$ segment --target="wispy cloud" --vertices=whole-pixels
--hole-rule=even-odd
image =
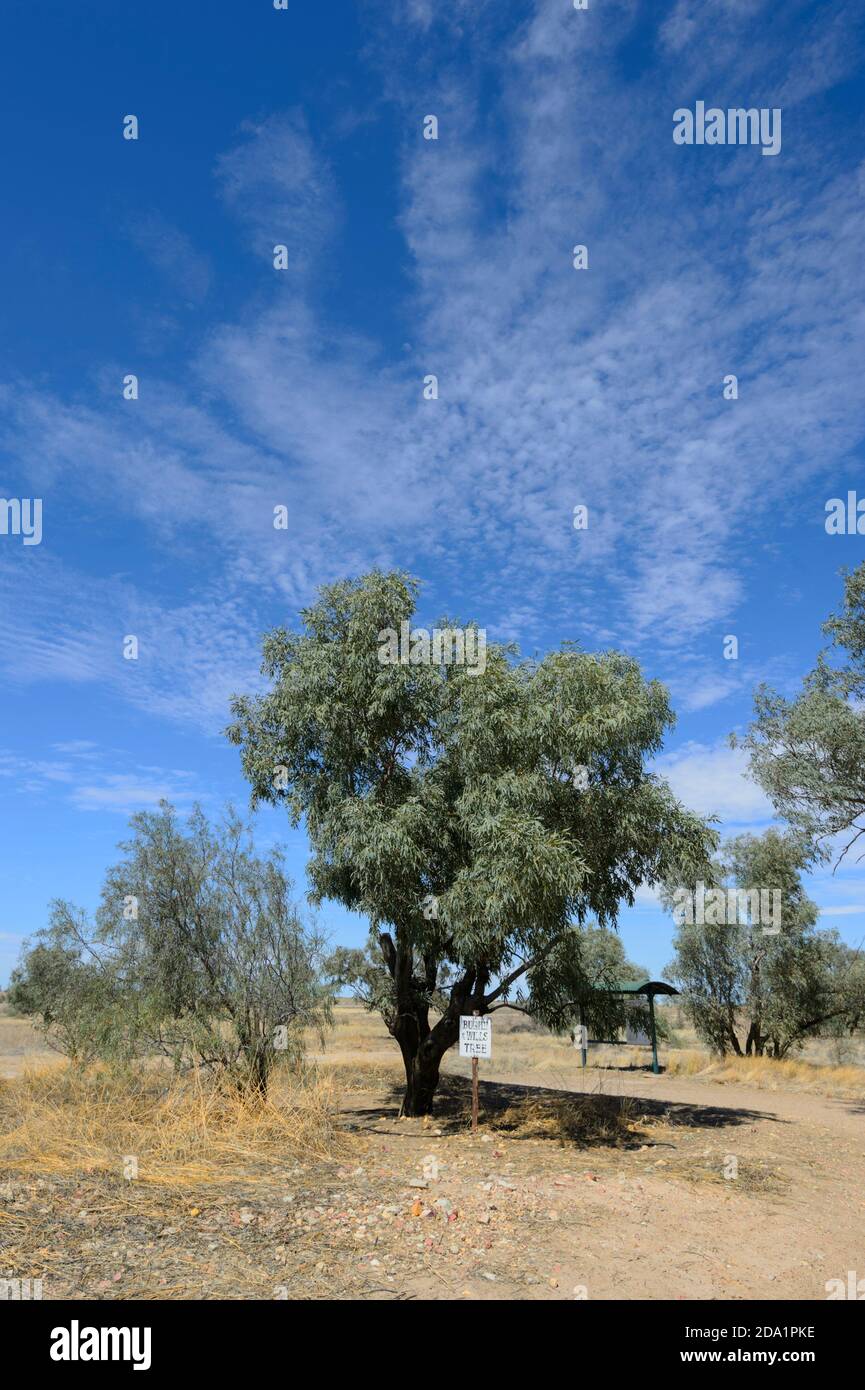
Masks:
[[[758,785],[747,777],[747,756],[742,749],[732,749],[724,743],[704,744],[690,742],[673,752],[661,755],[657,760],[657,769],[669,782],[676,795],[691,809],[701,814],[718,816],[722,821],[735,822],[738,827],[762,828],[773,820],[774,813],[771,805]]]
[[[743,82],[770,104],[804,62],[811,91],[845,71],[841,45],[812,27],[791,53],[750,38],[769,11],[755,0],[677,6],[652,37],[659,61],[623,83],[621,57],[637,15],[634,4],[611,5],[602,18],[541,0],[503,41],[496,5],[454,6],[433,27],[421,2],[408,9],[416,28],[388,30],[400,58],[382,78],[401,136],[397,220],[405,241],[411,352],[399,356],[373,333],[347,327],[321,305],[321,278],[350,274],[351,250],[340,241],[346,195],[333,162],[299,111],[255,117],[216,163],[216,189],[264,267],[246,309],[189,346],[190,372],[184,385],[149,380],[139,402],[64,400],[24,382],[0,398],[10,459],[46,493],[46,537],[76,503],[102,527],[139,526],[150,547],[205,577],[179,602],[115,574],[80,579],[64,565],[15,566],[28,622],[0,633],[12,676],[106,682],[131,701],[173,718],[216,721],[231,689],[254,678],[259,630],[307,599],[317,582],[376,564],[405,563],[458,593],[468,615],[535,645],[539,631],[614,642],[680,662],[685,708],[705,711],[734,692],[743,675],[702,669],[699,640],[740,611],[749,591],[748,557],[775,532],[791,496],[804,496],[798,522],[819,513],[824,478],[844,475],[844,457],[859,438],[859,364],[865,354],[865,326],[856,298],[865,225],[861,180],[823,152],[815,127],[770,162],[731,148],[698,163],[671,143],[671,70],[685,98],[699,75],[714,75],[723,102],[734,62]],[[143,653],[137,668],[119,666],[119,637],[139,631]],[[189,244],[166,234],[166,270],[183,275]],[[289,278],[267,269],[274,242],[289,245]],[[439,115],[439,141],[422,140],[422,117]],[[473,61],[467,65],[452,40],[471,30]],[[573,270],[573,244],[589,246],[589,270]],[[273,531],[274,505],[288,506],[289,533]],[[739,375],[739,400],[723,401],[722,378]],[[588,531],[571,526],[576,503],[590,507]],[[438,376],[439,400],[423,400],[422,378]]]
[[[42,796],[48,795],[57,800],[58,784],[62,785],[67,802],[77,811],[109,810],[127,815],[156,806],[163,798],[182,808],[203,797],[194,774],[178,769],[163,769],[138,765],[137,760],[117,750],[103,750],[93,744],[87,752],[77,746],[67,759],[48,760],[36,758],[17,751],[0,748],[0,788],[13,795]]]
[[[337,227],[340,208],[336,185],[327,163],[312,142],[303,112],[295,110],[244,123],[237,144],[218,159],[216,171],[222,196],[233,213],[251,231],[254,250],[264,258],[271,258],[274,244],[285,244],[289,253],[289,270],[307,272]]]
[[[201,586],[194,600],[159,603],[122,578],[84,580],[45,552],[36,566],[25,571],[12,564],[3,576],[10,607],[0,619],[0,659],[9,681],[23,686],[42,679],[92,685],[152,715],[195,724],[211,734],[220,732],[228,720],[231,694],[255,688],[259,684],[260,630],[249,622],[244,586],[220,579]],[[124,656],[125,638],[134,637],[138,644],[136,660]]]
[[[101,782],[94,784],[84,783],[75,787],[72,800],[77,809],[85,811],[101,811],[108,810],[128,816],[140,810],[153,809],[164,799],[181,808],[188,806],[195,798],[194,790],[175,775],[161,779],[131,774],[106,774]]]
[[[203,249],[194,245],[190,237],[180,229],[173,225],[158,211],[150,210],[130,221],[128,232],[131,239],[167,280],[171,287],[179,291],[188,303],[198,306],[206,297],[211,286],[212,268],[209,258]]]

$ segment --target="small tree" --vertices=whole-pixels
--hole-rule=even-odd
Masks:
[[[329,1017],[331,994],[319,981],[323,939],[305,926],[290,898],[291,887],[277,850],[264,859],[255,856],[250,830],[229,810],[221,826],[212,828],[198,807],[183,830],[171,806],[163,802],[158,813],[142,813],[131,820],[132,838],[121,846],[126,857],[107,872],[94,930],[65,904],[56,904],[49,933],[26,954],[16,981],[16,999],[55,1032],[62,1017],[65,1032],[78,1027],[78,1015],[92,990],[109,1022],[88,1054],[114,1057],[159,1051],[171,1057],[178,1067],[190,1062],[211,1065],[245,1091],[265,1092],[270,1069],[279,1054],[299,1056],[305,1027],[322,1027]]]
[[[634,996],[625,996],[610,992],[622,983],[645,980],[649,972],[627,959],[620,937],[613,931],[593,923],[577,931],[576,939],[569,938],[546,958],[533,974],[534,1011],[537,1017],[555,1032],[570,1031],[575,1018],[586,1026],[588,1032],[601,1039],[613,1039],[619,1031],[629,1026],[646,1034],[651,1030],[649,1008]],[[658,1031],[664,1036],[664,1029],[659,1020]]]
[[[12,973],[8,1001],[13,1012],[30,1017],[51,1048],[67,1056],[78,1065],[87,1065],[98,1057],[120,1056],[126,1049],[117,1025],[122,989],[106,957],[96,947],[85,915],[59,900],[51,904],[49,926],[39,933],[35,945],[26,944],[21,963]]]
[[[835,931],[817,931],[818,908],[805,894],[800,877],[811,856],[801,836],[772,829],[761,836],[745,835],[729,840],[722,853],[704,867],[700,877],[711,895],[700,922],[693,913],[680,922],[674,941],[676,958],[668,968],[671,978],[682,987],[684,1007],[700,1036],[719,1054],[784,1056],[810,1036],[842,1027],[857,1028],[865,1010],[862,972],[842,946]],[[678,890],[667,884],[665,898],[672,907]],[[773,904],[767,922],[759,909],[761,902]]]
[[[376,573],[323,588],[319,601],[302,613],[303,631],[276,630],[265,639],[263,668],[273,685],[261,698],[236,698],[229,736],[240,748],[253,799],[285,804],[294,824],[304,818],[313,850],[310,872],[314,900],[334,898],[371,918],[370,950],[357,970],[400,1048],[406,1073],[405,1113],[419,1115],[431,1110],[442,1056],[457,1040],[461,1013],[488,1013],[524,981],[526,1006],[536,1014],[564,1002],[580,971],[579,927],[590,919],[609,927],[640,884],[657,882],[684,861],[702,862],[716,841],[704,823],[681,807],[664,782],[646,770],[673,719],[664,687],[644,680],[635,661],[614,651],[591,656],[568,647],[537,662],[519,662],[512,648],[487,647],[484,671],[445,659],[432,663],[419,634],[411,643],[416,659],[381,660],[383,638],[412,620],[419,585],[406,575]],[[460,625],[444,618],[440,627],[453,631]]]

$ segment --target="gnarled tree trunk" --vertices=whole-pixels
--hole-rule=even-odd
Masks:
[[[380,936],[383,957],[394,982],[396,1009],[386,1020],[390,1032],[399,1044],[406,1076],[406,1088],[400,1113],[406,1116],[423,1116],[431,1113],[440,1075],[441,1061],[446,1051],[459,1039],[459,1015],[483,1003],[483,991],[488,975],[482,971],[469,972],[452,986],[447,1010],[433,1027],[429,1023],[430,998],[436,987],[437,963],[432,957],[424,960],[422,978],[414,974],[412,952],[400,941],[398,932],[396,945],[387,933]],[[478,997],[472,1000],[473,990]]]
[[[400,1046],[406,1077],[406,1088],[400,1113],[406,1116],[422,1116],[432,1113],[433,1103],[439,1082],[441,1061],[446,1052],[459,1037],[459,1016],[454,1017],[450,1010],[433,1028],[430,1028],[425,1012],[422,1018],[403,1015],[397,1021],[392,1031]]]
[[[406,1089],[400,1113],[407,1116],[422,1116],[431,1114],[440,1074],[440,1058],[432,1057],[422,1051],[406,1062]]]

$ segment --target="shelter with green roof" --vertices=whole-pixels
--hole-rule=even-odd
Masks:
[[[657,995],[678,995],[679,991],[671,984],[646,977],[642,979],[620,981],[608,986],[596,986],[601,992],[627,996],[645,996],[649,1001],[650,1031],[652,1051],[652,1072],[659,1075],[660,1068],[658,1063],[654,1000]],[[587,1045],[588,1041],[581,1010],[581,1056],[583,1068],[587,1066]]]

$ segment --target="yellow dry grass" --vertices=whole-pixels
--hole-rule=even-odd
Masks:
[[[865,1099],[865,1065],[831,1065],[832,1052],[825,1040],[811,1043],[797,1059],[777,1061],[769,1058],[716,1058],[698,1045],[692,1030],[681,1025],[677,1014],[673,1018],[684,1047],[660,1044],[659,1063],[670,1075],[691,1076],[723,1084],[739,1084],[767,1090],[796,1090],[845,1099]],[[504,1010],[495,1015],[493,1059],[483,1063],[482,1075],[488,1079],[505,1079],[537,1073],[538,1079],[562,1089],[591,1075],[601,1077],[608,1071],[623,1072],[650,1065],[651,1053],[648,1047],[603,1046],[590,1048],[587,1073],[580,1068],[579,1055],[567,1037],[556,1037],[540,1027],[527,1028],[523,1016]],[[350,1001],[340,1000],[335,1010],[334,1026],[317,1064],[323,1073],[334,1077],[345,1090],[367,1089],[371,1084],[402,1079],[402,1066],[398,1051],[379,1017]],[[469,1065],[452,1050],[443,1061],[443,1072],[453,1075],[468,1074]],[[860,1055],[861,1045],[857,1039],[851,1046],[857,1059]]]
[[[591,1144],[614,1146],[633,1143],[639,1129],[635,1122],[635,1107],[631,1098],[607,1096],[600,1093],[573,1099],[560,1096],[521,1098],[519,1102],[490,1117],[491,1127],[496,1131],[503,1131],[516,1138],[554,1139],[562,1146],[574,1145],[583,1148]]]
[[[85,1072],[67,1066],[26,1070],[20,1078],[0,1083],[0,1170],[56,1177],[109,1172],[123,1178],[124,1161],[129,1155],[137,1160],[137,1182],[171,1186],[236,1181],[239,1176],[266,1176],[268,1168],[284,1171],[287,1159],[332,1159],[347,1143],[338,1126],[338,1090],[332,1078],[315,1073],[299,1079],[276,1073],[267,1100],[247,1100],[216,1086],[209,1077],[197,1073],[183,1079],[167,1078],[164,1073],[139,1071],[116,1074],[103,1069]]]
[[[729,1056],[722,1059],[694,1050],[671,1050],[663,1060],[666,1070],[672,1075],[699,1076],[720,1084],[734,1084],[769,1090],[798,1090],[846,1099],[865,1099],[865,1069],[859,1066],[818,1065],[802,1059],[781,1059]]]
[[[405,1076],[402,1061],[396,1050],[392,1059],[370,1059],[366,1058],[348,1059],[343,1056],[336,1058],[323,1057],[315,1062],[315,1071],[323,1079],[327,1079],[342,1092],[366,1091],[378,1088],[383,1085],[403,1085]]]

